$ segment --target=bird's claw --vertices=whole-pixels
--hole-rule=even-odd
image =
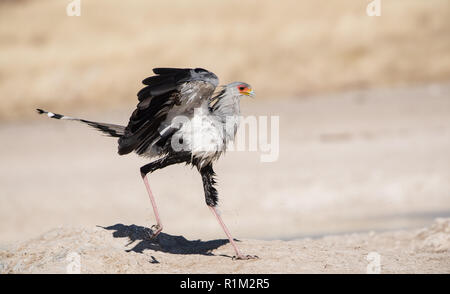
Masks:
[[[233,256],[232,260],[246,260],[255,259],[259,259],[259,257],[255,255],[240,255],[236,256]]]
[[[159,234],[162,230],[162,227],[159,225],[154,225],[152,226],[151,227],[151,232],[149,232],[149,238],[151,239],[155,239]]]

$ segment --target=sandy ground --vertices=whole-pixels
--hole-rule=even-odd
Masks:
[[[449,272],[450,262],[448,250],[423,250],[426,237],[419,239],[417,229],[430,226],[436,217],[450,217],[450,83],[414,87],[351,92],[307,98],[302,100],[286,99],[281,102],[253,100],[243,101],[242,110],[245,115],[278,115],[280,122],[279,160],[270,163],[260,162],[262,152],[229,152],[219,161],[216,168],[219,178],[220,210],[225,221],[245,252],[259,255],[261,260],[236,263],[221,255],[232,255],[231,247],[223,240],[224,234],[204,203],[201,180],[196,171],[180,166],[175,166],[154,174],[150,178],[165,227],[159,245],[143,241],[143,227],[150,227],[154,222],[150,204],[139,175],[139,169],[146,161],[135,156],[119,157],[116,153],[116,141],[72,122],[61,122],[39,117],[19,123],[4,123],[0,127],[0,241],[2,272],[62,272],[66,253],[73,251],[81,253],[84,272],[364,272],[368,261],[364,257],[372,250],[382,255],[383,272]],[[119,123],[126,122],[134,103],[128,108],[106,113],[84,113],[82,117]],[[113,238],[113,234],[127,236],[131,224],[136,224],[136,242],[128,246],[126,238]],[[69,109],[50,109],[56,112],[79,115]],[[448,234],[448,221],[444,228],[436,234]],[[149,264],[152,255],[160,264]],[[315,238],[328,235],[340,235],[335,237]],[[447,246],[444,240],[436,246]],[[141,249],[125,252],[135,246]],[[195,254],[182,254],[190,250]]]
[[[450,273],[450,219],[439,219],[430,227],[419,230],[332,236],[316,239],[307,238],[294,241],[280,241],[242,240],[238,243],[246,253],[258,254],[259,258],[254,260],[232,260],[233,250],[227,240],[188,240],[181,236],[175,236],[163,233],[154,242],[148,239],[149,229],[135,225],[127,226],[120,224],[104,228],[99,227],[75,228],[62,227],[48,232],[35,239],[23,243],[8,251],[0,252],[0,273]]]

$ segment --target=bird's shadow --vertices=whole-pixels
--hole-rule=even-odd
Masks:
[[[153,231],[149,228],[135,225],[114,224],[116,225],[106,226],[108,227],[98,226],[106,230],[113,231],[112,234],[114,238],[128,238],[129,242],[126,246],[131,248],[126,250],[127,252],[131,252],[143,253],[146,249],[174,254],[197,254],[214,256],[211,251],[230,242],[226,239],[220,239],[207,241],[195,240],[188,240],[182,236],[175,236],[161,232],[156,238],[152,239],[150,237]]]

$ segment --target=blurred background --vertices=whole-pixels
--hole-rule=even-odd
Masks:
[[[217,169],[223,218],[237,238],[284,239],[351,232],[417,227],[430,223],[436,217],[450,215],[450,2],[446,0],[381,0],[381,16],[367,16],[368,0],[310,1],[237,1],[199,0],[153,1],[81,0],[81,16],[68,16],[66,10],[69,0],[0,0],[0,245],[30,238],[58,226],[133,224],[151,226],[154,221],[150,204],[138,171],[147,161],[134,155],[118,157],[116,140],[101,136],[85,127],[69,122],[60,122],[38,117],[33,110],[37,107],[94,120],[125,124],[137,101],[136,96],[142,81],[154,67],[203,67],[216,73],[223,83],[242,81],[250,83],[258,94],[256,99],[242,102],[242,114],[280,117],[280,155],[277,161],[268,164],[260,161],[260,152],[229,152],[218,162]],[[221,229],[204,204],[201,180],[196,171],[181,167],[171,167],[152,176],[151,180],[167,233],[184,236],[189,239],[223,238]]]

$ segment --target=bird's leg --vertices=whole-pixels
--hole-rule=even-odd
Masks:
[[[157,237],[160,232],[162,231],[163,227],[159,214],[155,199],[151,190],[147,177],[147,175],[144,175],[143,178],[144,183],[146,187],[147,192],[151,202],[156,221],[157,224],[152,226],[152,231],[154,228],[154,232],[153,230],[151,236],[152,239]]]
[[[233,259],[243,260],[250,259],[258,258],[257,256],[243,255],[238,248],[233,238],[217,210],[218,194],[216,189],[213,185],[216,183],[214,178],[215,174],[212,168],[212,165],[208,165],[200,169],[200,172],[202,176],[203,183],[205,194],[205,199],[208,206],[218,221],[228,238],[235,251],[236,255]]]
[[[233,258],[234,259],[241,260],[254,259],[258,258],[255,254],[255,256],[248,255],[244,255],[241,253],[234,240],[228,229],[219,214],[216,207],[208,206],[215,216],[228,238],[235,251],[235,255],[236,254]]]
[[[178,154],[176,155],[169,155],[163,158],[150,163],[140,168],[141,175],[145,184],[148,195],[150,199],[156,220],[157,224],[151,227],[151,228],[156,230],[152,232],[151,239],[156,238],[161,231],[162,231],[163,227],[159,214],[155,199],[152,192],[148,181],[147,174],[159,169],[166,167],[170,165],[185,162],[190,159],[190,154]]]

